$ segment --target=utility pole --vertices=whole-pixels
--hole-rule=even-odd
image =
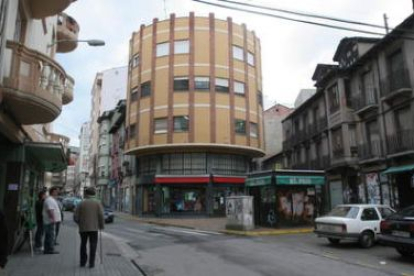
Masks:
[[[389,33],[388,18],[385,12],[383,15],[384,21],[384,25],[386,33],[387,34]],[[414,0],[412,0],[413,2],[414,5]]]

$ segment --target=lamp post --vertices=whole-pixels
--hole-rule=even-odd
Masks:
[[[96,39],[92,39],[88,40],[57,40],[53,42],[52,43],[47,45],[47,47],[50,47],[58,43],[67,42],[84,42],[88,43],[89,46],[103,46],[105,45],[105,41]]]

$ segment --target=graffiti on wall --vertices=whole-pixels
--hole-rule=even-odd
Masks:
[[[366,174],[367,193],[368,197],[368,203],[373,204],[380,204],[381,200],[380,199],[380,190],[378,178],[378,174],[376,173],[368,173],[370,174]]]
[[[277,210],[282,220],[301,221],[311,221],[313,218],[315,209],[314,196],[307,195],[306,191],[278,191],[277,194],[278,201],[277,204]]]

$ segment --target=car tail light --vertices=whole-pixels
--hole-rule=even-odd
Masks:
[[[346,224],[342,224],[341,227],[343,233],[346,233],[347,232],[347,228]]]
[[[390,229],[390,223],[387,221],[381,221],[380,226],[381,231],[388,230]]]

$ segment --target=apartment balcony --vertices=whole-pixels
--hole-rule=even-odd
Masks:
[[[326,156],[321,156],[315,159],[311,160],[310,165],[311,163],[311,169],[316,170],[324,170],[329,167],[330,163],[329,160],[329,156],[328,156],[324,155]]]
[[[375,95],[377,93],[375,88],[370,88],[365,91],[365,94],[360,94],[355,96],[351,98],[351,105],[357,115],[360,115],[367,112],[377,110],[378,108],[378,102]]]
[[[68,148],[69,144],[70,138],[66,136],[54,133],[47,133],[46,136],[49,141],[53,143],[61,143],[65,150]]]
[[[73,79],[67,76],[63,68],[55,61],[49,57],[41,53],[28,48],[25,46],[16,42],[8,41],[6,47],[12,51],[12,60],[9,75],[4,78],[2,90],[5,103],[9,111],[17,122],[25,125],[49,123],[55,120],[61,112],[64,94],[66,102],[73,98]]]
[[[73,95],[74,89],[74,79],[68,75],[66,77],[65,87],[64,92],[62,98],[62,104],[64,105],[68,104],[73,101],[74,97]]]
[[[32,0],[28,1],[30,8],[31,12],[31,16],[36,19],[41,19],[50,16],[56,15],[60,13],[66,9],[71,3],[77,1],[75,0]]]
[[[401,154],[407,152],[413,152],[414,150],[414,130],[410,129],[405,130],[399,131],[394,134],[390,135],[387,136],[387,148],[388,152],[387,153],[388,155],[392,155]]]
[[[399,99],[410,98],[412,93],[412,89],[408,70],[403,68],[392,73],[387,75],[385,79],[382,82],[382,96],[386,102],[387,101],[391,102],[398,97]]]
[[[333,153],[333,157],[336,159],[339,159],[344,157],[344,148],[342,147],[335,147],[332,152]]]
[[[375,140],[377,141],[371,141],[368,143],[364,143],[358,147],[358,157],[361,159],[359,160],[364,160],[380,158],[381,156],[381,141],[379,140]]]
[[[76,20],[64,13],[61,13],[58,18],[57,33],[57,41],[61,41],[57,43],[57,52],[62,53],[66,53],[75,50],[78,44],[77,39],[78,41],[79,26]]]

